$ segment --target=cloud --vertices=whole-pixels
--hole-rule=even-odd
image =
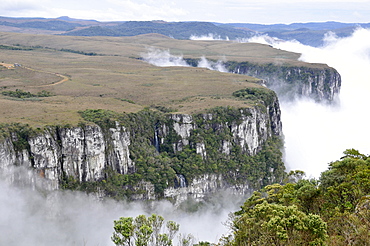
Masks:
[[[1,2],[0,15],[0,16],[23,17],[34,17],[38,16],[39,17],[43,17],[43,15],[42,14],[46,12],[45,6],[47,5],[48,1],[49,0],[41,0],[37,2],[33,0],[13,0],[15,1],[8,0],[4,0]]]
[[[223,63],[223,60],[219,60],[216,62],[207,60],[204,56],[202,56],[198,64],[198,67],[206,68],[208,69],[217,71],[222,72],[229,72],[226,68]]]
[[[308,100],[301,100],[294,103],[282,103],[282,118],[286,147],[286,163],[289,168],[303,170],[309,175],[318,177],[322,171],[326,170],[329,162],[337,160],[342,156],[342,152],[346,149],[354,148],[365,154],[370,154],[370,132],[366,130],[369,126],[363,115],[368,111],[370,88],[370,41],[370,29],[357,29],[351,37],[345,38],[338,38],[332,34],[328,34],[325,47],[315,48],[302,45],[298,43],[284,42],[276,43],[274,47],[292,51],[302,53],[301,60],[314,63],[325,63],[334,68],[342,75],[342,85],[339,97],[339,105],[326,105],[318,104]]]
[[[148,48],[148,52],[141,55],[144,61],[156,66],[163,67],[176,66],[189,67],[190,65],[184,60],[182,56],[178,56],[172,55],[170,54],[169,50],[165,50],[157,49],[150,47],[152,48]],[[197,67],[200,67],[221,72],[228,72],[223,63],[224,58],[217,61],[213,61],[207,60],[203,55],[199,60]]]
[[[214,40],[225,40],[223,39],[222,39],[220,35],[216,35],[212,33],[207,34],[209,35],[195,36],[197,35],[191,35],[189,39],[192,40],[201,40],[205,41]],[[225,39],[228,40],[228,39],[229,38]]]
[[[47,191],[40,186],[33,187],[21,182],[23,184],[9,184],[0,173],[0,229],[1,233],[0,245],[15,246],[38,245],[53,245],[57,246],[76,245],[94,246],[99,245],[113,245],[110,238],[113,232],[113,221],[123,217],[135,217],[141,214],[149,215],[155,213],[163,216],[167,221],[172,220],[180,224],[180,234],[192,234],[197,240],[204,241],[217,242],[220,237],[229,231],[224,225],[230,212],[236,211],[247,197],[233,196],[223,192],[215,194],[203,203],[198,204],[191,200],[187,201],[188,206],[184,206],[185,210],[180,209],[167,201],[137,202],[115,201],[109,198],[103,199],[80,192],[72,191]],[[7,172],[7,178],[21,170],[17,168]],[[188,212],[189,206],[199,207],[198,211]],[[29,172],[25,176],[31,177]]]
[[[152,48],[148,48],[148,52],[141,55],[144,60],[145,61],[153,65],[162,67],[173,66],[185,66],[185,67],[189,66],[183,58],[184,57],[180,56],[171,55],[169,50],[164,50]]]

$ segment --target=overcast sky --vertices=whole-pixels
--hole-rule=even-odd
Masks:
[[[174,0],[170,1],[160,0],[51,0],[1,0],[0,9],[0,16],[15,17],[45,17],[52,18],[62,16],[68,16],[73,18],[92,19],[103,21],[154,20],[177,21],[208,21],[226,23],[258,23],[262,24],[283,23],[287,24],[297,22],[318,22],[333,21],[357,23],[370,23],[370,0],[284,0],[280,1],[272,0],[233,0],[229,1],[221,0]]]

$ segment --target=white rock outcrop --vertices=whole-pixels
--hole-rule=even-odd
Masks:
[[[104,178],[104,172],[105,168],[110,167],[122,174],[126,174],[133,171],[135,167],[134,163],[130,158],[129,148],[130,142],[129,134],[126,129],[117,123],[115,128],[108,129],[109,134],[105,133],[98,125],[87,125],[83,127],[52,127],[47,129],[28,139],[28,143],[29,149],[16,150],[12,142],[11,138],[5,138],[0,141],[0,172],[11,175],[14,166],[22,166],[34,171],[35,174],[48,181],[50,189],[58,189],[60,181],[64,177],[72,177],[80,182],[91,181],[96,181]]]

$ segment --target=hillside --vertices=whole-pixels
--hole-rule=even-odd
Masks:
[[[194,22],[168,22],[160,20],[154,21],[127,21],[101,22],[93,20],[89,20],[75,19],[64,16],[57,18],[20,18],[0,17],[0,31],[11,32],[37,34],[49,34],[58,35],[81,36],[135,36],[143,34],[156,33],[179,39],[189,39],[193,36],[208,36],[212,34],[214,38],[218,39],[243,40],[255,35],[267,35],[284,40],[296,40],[306,45],[315,46],[320,46],[324,44],[323,39],[328,32],[334,33],[339,37],[346,37],[351,35],[355,29],[359,27],[368,28],[370,23],[351,23],[329,22],[296,23],[288,24],[273,24],[269,25],[249,23],[226,23]]]
[[[193,35],[198,36],[207,35],[211,33],[222,39],[232,39],[249,37],[254,33],[250,31],[240,30],[228,27],[220,27],[211,23],[203,22],[185,22],[143,21],[131,21],[111,26],[98,26],[86,28],[74,31],[66,32],[65,35],[80,36],[133,36],[151,33],[156,33],[179,39],[188,39]]]
[[[0,31],[41,34],[59,34],[73,36],[134,36],[142,34],[155,33],[161,34],[178,39],[189,39],[192,35],[203,36],[211,33],[222,39],[227,39],[246,38],[252,35],[253,31],[237,29],[226,26],[220,26],[207,22],[177,22],[155,21],[136,21],[114,22],[100,22],[92,20],[87,20],[73,19],[65,16],[54,19],[38,18],[18,18],[0,17]]]
[[[204,68],[182,67],[157,67],[141,60],[141,56],[148,52],[148,46],[164,50],[169,50],[172,55],[182,55],[188,58],[199,58],[204,56],[208,59],[220,59],[236,61],[250,61],[262,63],[276,62],[300,66],[327,67],[319,64],[308,64],[296,61],[300,55],[275,49],[266,45],[228,42],[222,41],[202,41],[176,40],[160,35],[145,35],[133,37],[75,37],[44,35],[32,35],[8,33],[0,33],[2,62],[10,64],[18,63],[22,65],[11,70],[1,66],[0,91],[21,90],[36,93],[46,90],[55,96],[32,99],[16,99],[1,95],[0,100],[3,106],[0,110],[1,122],[20,122],[38,126],[50,124],[77,124],[81,119],[77,111],[87,109],[108,109],[118,112],[136,112],[146,107],[159,107],[170,108],[175,112],[190,113],[199,112],[207,108],[218,106],[245,106],[245,102],[240,101],[232,97],[232,93],[246,87],[259,87],[258,79],[242,75],[216,72]],[[66,77],[63,83],[58,83]]]

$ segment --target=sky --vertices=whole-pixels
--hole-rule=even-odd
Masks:
[[[154,20],[177,21],[204,21],[226,23],[247,23],[270,24],[281,23],[285,24],[296,23],[335,21],[350,23],[370,23],[370,0],[284,0],[280,1],[272,0],[233,0],[229,1],[219,0],[174,0],[170,1],[160,0],[67,0],[60,1],[50,0],[2,0],[0,7],[0,16],[13,17],[37,17],[54,18],[62,16],[68,16],[72,18],[91,19],[102,21],[149,21]]]

